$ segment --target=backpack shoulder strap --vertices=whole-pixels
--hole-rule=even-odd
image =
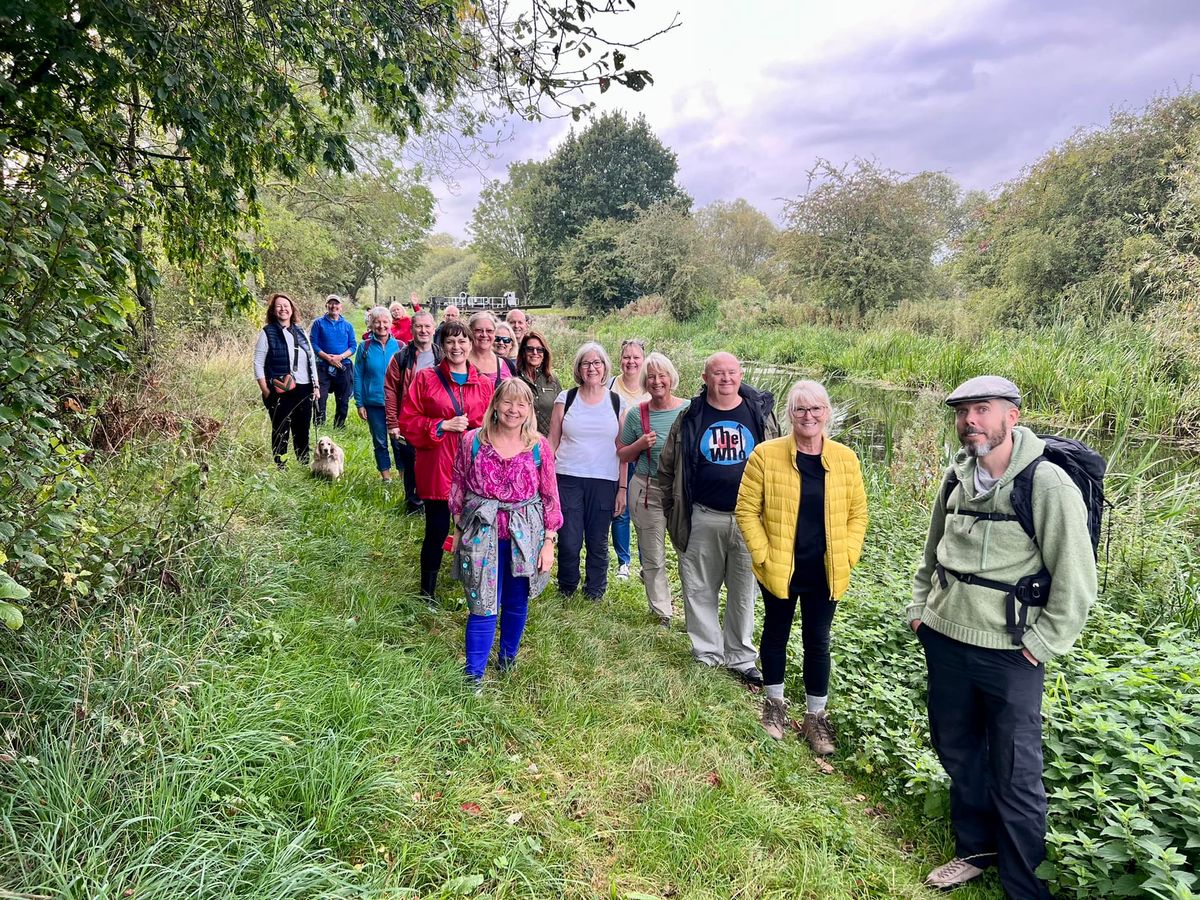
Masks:
[[[564,406],[564,418],[569,411],[577,396],[578,392],[578,387],[573,387],[567,391]]]
[[[1046,459],[1045,455],[1040,455],[1035,458],[1015,476],[1010,500],[1017,520],[1034,544],[1040,546],[1037,536],[1033,517],[1032,500],[1034,478],[1038,465]]]
[[[948,506],[950,498],[954,490],[959,485],[959,480],[956,472],[952,467],[945,485],[942,499],[944,506]]]
[[[617,393],[610,390],[609,394],[615,417],[620,418],[620,398]]]
[[[643,434],[648,434],[651,429],[650,424],[649,405],[649,401],[644,401],[639,404],[640,422]]]

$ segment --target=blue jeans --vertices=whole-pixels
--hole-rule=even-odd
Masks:
[[[392,463],[387,430],[385,407],[369,405],[365,407],[375,460],[378,471],[389,471],[392,467]]]
[[[502,669],[512,664],[518,652],[527,617],[530,584],[528,578],[514,577],[511,572],[511,545],[508,539],[498,541],[499,568],[498,591],[499,616],[468,615],[465,634],[466,674],[476,680],[482,679],[495,637],[497,617],[500,621],[500,644],[498,662]]]
[[[627,486],[626,497],[626,506],[621,515],[613,519],[611,529],[613,546],[616,553],[619,565],[628,565],[631,560],[631,524],[628,500],[630,493]],[[631,484],[636,463],[628,464],[627,485]]]

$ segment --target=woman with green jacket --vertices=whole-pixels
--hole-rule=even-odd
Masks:
[[[832,732],[826,713],[830,668],[830,631],[837,600],[845,591],[862,549],[868,519],[866,497],[859,460],[851,449],[827,437],[832,408],[825,387],[814,381],[798,381],[789,392],[787,408],[792,430],[788,435],[758,444],[750,456],[740,486],[735,515],[749,552],[764,601],[765,614],[760,649],[765,692],[762,726],[773,739],[781,739],[788,718],[783,688],[788,641],[796,609],[800,607],[803,649],[803,674],[807,707],[801,731],[816,754],[827,755],[834,751]]]

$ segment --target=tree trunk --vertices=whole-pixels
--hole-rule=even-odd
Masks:
[[[138,222],[134,227],[135,252],[133,261],[135,294],[140,310],[139,320],[134,329],[135,335],[142,359],[150,361],[155,341],[155,301],[150,287],[145,260],[144,239],[144,223]],[[136,80],[131,87],[131,106],[127,147],[127,162],[132,194],[138,181],[139,162],[136,142],[140,124],[140,96]]]

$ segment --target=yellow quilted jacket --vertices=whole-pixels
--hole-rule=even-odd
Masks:
[[[755,576],[773,595],[787,597],[793,569],[795,534],[800,501],[800,476],[796,463],[797,450],[794,435],[789,435],[760,443],[753,451],[747,463],[740,486],[735,515],[751,556]],[[868,521],[867,501],[858,457],[850,448],[826,437],[821,456],[826,473],[825,491],[826,577],[833,599],[839,598],[848,588],[851,570],[859,561]]]

